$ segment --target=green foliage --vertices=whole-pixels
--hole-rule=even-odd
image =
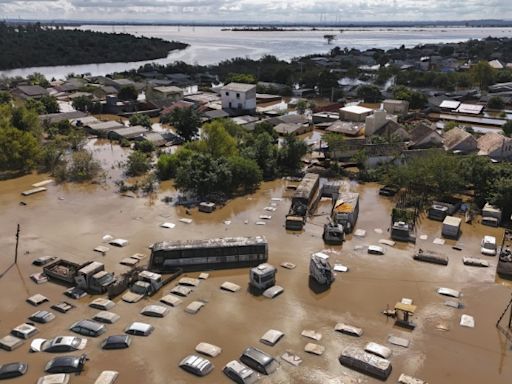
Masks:
[[[152,124],[151,120],[148,115],[136,113],[131,116],[129,120],[130,126],[133,126],[140,125],[151,130],[152,128]]]
[[[455,49],[453,46],[445,45],[444,45],[440,48],[439,53],[440,55],[444,57],[446,57],[450,56],[454,53]]]
[[[35,167],[39,159],[41,152],[41,148],[37,140],[31,132],[17,129],[11,126],[0,127],[0,171],[28,172]]]
[[[12,109],[10,113],[11,117],[11,125],[18,129],[26,132],[30,132],[37,138],[41,137],[42,133],[42,129],[40,123],[37,113],[24,107],[17,107]]]
[[[128,156],[128,160],[126,164],[126,174],[129,176],[139,176],[145,174],[149,170],[151,166],[150,161],[150,157],[146,154],[142,152],[138,151],[134,151]]]
[[[512,120],[508,120],[502,127],[502,129],[504,133],[507,137],[510,137],[512,134]]]
[[[379,88],[373,85],[362,85],[357,88],[357,97],[364,100],[365,102],[372,103],[380,102],[383,98]]]
[[[27,80],[33,85],[38,85],[44,88],[49,88],[50,84],[43,74],[36,72],[32,74],[28,76],[27,75]]]
[[[101,167],[99,162],[95,160],[91,152],[83,150],[72,153],[71,162],[67,166],[64,171],[59,174],[59,179],[62,181],[66,180],[76,182],[83,182],[92,180],[98,176],[101,171]]]
[[[5,104],[10,104],[12,100],[12,98],[10,94],[8,92],[4,91],[0,91],[0,105]]]
[[[488,202],[496,206],[501,208],[505,217],[510,217],[512,210],[512,176],[509,172],[509,175],[505,177],[500,177],[493,180],[491,186],[488,198]]]
[[[297,103],[296,109],[297,107],[297,112],[303,116],[306,110],[308,105],[306,100],[300,99]]]
[[[245,146],[241,151],[241,156],[254,160],[262,171],[264,180],[273,179],[277,174],[277,162],[278,152],[272,136],[265,132],[254,135],[248,138]]]
[[[215,120],[203,126],[202,137],[201,142],[204,143],[204,151],[215,158],[224,157],[228,157],[236,155],[238,152],[236,140],[227,131],[224,127],[223,121]]]
[[[505,105],[505,103],[503,99],[501,97],[497,96],[494,96],[490,98],[487,104],[487,107],[493,109],[497,109],[499,110],[504,109]]]
[[[31,99],[27,99],[25,103],[25,107],[29,110],[34,112],[39,115],[45,114],[46,112],[44,104],[39,100],[37,99],[29,98]]]
[[[26,100],[25,105],[26,108],[35,112],[40,115],[47,114],[58,113],[60,110],[57,100],[54,96],[45,95],[38,99],[33,99],[31,98]]]
[[[137,100],[138,96],[138,92],[135,87],[136,86],[130,85],[128,85],[123,87],[119,90],[118,97],[120,100],[124,100],[126,101],[130,100],[134,101]]]
[[[294,135],[289,135],[285,137],[285,141],[282,146],[279,150],[278,157],[278,165],[283,172],[293,174],[297,172],[301,167],[301,160],[303,156],[307,153],[307,146],[305,142],[297,139]]]
[[[241,189],[245,192],[252,191],[258,187],[263,178],[262,172],[257,163],[253,160],[237,156],[233,156],[228,159],[228,163],[232,178],[232,183],[231,187],[233,191]]]
[[[240,83],[252,84],[256,84],[257,80],[255,76],[253,74],[241,73],[229,73],[226,78],[225,81],[227,83],[233,82]]]
[[[346,145],[344,136],[334,132],[329,132],[323,135],[323,140],[327,141],[329,152],[333,158],[338,158],[342,152],[346,149]]]
[[[102,107],[100,102],[94,102],[90,96],[83,95],[77,97],[73,99],[72,104],[73,108],[80,111],[84,112],[95,113],[101,113],[102,111]]]
[[[459,123],[458,123],[454,121],[449,121],[445,123],[444,126],[443,130],[446,132],[454,128],[459,126]]]
[[[33,66],[35,62],[40,66],[86,64],[91,63],[128,62],[148,60],[166,57],[171,50],[187,48],[187,44],[171,42],[156,38],[136,37],[129,34],[96,32],[74,29],[75,30],[42,26],[38,24],[32,24],[12,26],[0,23],[0,45],[2,53],[0,57],[0,69],[8,69]],[[31,75],[31,81],[44,87],[48,84],[43,82],[44,76],[37,74]]]
[[[176,175],[175,184],[178,189],[191,192],[200,197],[205,197],[212,194],[219,193],[225,193],[232,184],[232,175],[227,160],[224,158],[214,159],[211,155],[196,152],[191,155],[184,163],[179,165]]]
[[[147,140],[144,140],[140,141],[136,141],[134,147],[135,150],[140,152],[149,154],[155,151],[155,145],[151,142]]]
[[[180,136],[187,141],[189,141],[197,135],[198,129],[201,124],[201,120],[197,112],[191,108],[176,108],[168,115],[163,117],[162,122],[169,122],[176,129],[176,133]]]
[[[167,154],[165,153],[160,156],[157,163],[157,175],[161,180],[165,180],[170,179],[176,177],[177,170],[179,165],[183,164],[191,157],[194,152],[182,146],[176,153],[172,154]]]
[[[486,90],[494,81],[494,70],[487,61],[481,61],[472,66],[470,70],[470,74],[475,84],[477,84],[482,90]]]
[[[420,109],[424,107],[427,102],[427,97],[422,93],[411,89],[404,86],[396,86],[393,90],[393,96],[395,99],[408,101],[411,109]]]

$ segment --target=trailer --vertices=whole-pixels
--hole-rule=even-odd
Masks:
[[[428,218],[433,220],[442,221],[447,217],[445,216],[450,216],[456,213],[460,209],[462,204],[462,200],[457,198],[447,198],[440,201],[434,201],[431,206],[428,210]]]
[[[307,173],[299,184],[292,197],[292,202],[288,213],[286,216],[285,227],[289,230],[302,230],[308,214],[313,207],[319,195],[319,175],[311,173]]]
[[[345,233],[351,233],[355,226],[358,217],[359,211],[359,194],[352,192],[341,192],[333,207],[331,216],[334,223],[342,225]]]

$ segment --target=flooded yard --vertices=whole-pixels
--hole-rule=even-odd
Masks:
[[[37,337],[48,338],[72,333],[67,329],[76,321],[92,317],[98,311],[87,306],[94,297],[72,300],[63,295],[64,287],[50,282],[37,286],[28,276],[41,270],[30,263],[39,256],[50,255],[81,263],[92,260],[104,262],[107,270],[120,274],[129,269],[118,261],[136,253],[144,254],[143,264],[148,262],[150,244],[164,240],[204,239],[218,237],[264,235],[269,242],[269,262],[278,268],[277,282],[285,292],[272,300],[251,295],[247,290],[248,269],[209,271],[210,276],[164,318],[151,318],[138,314],[147,304],[155,304],[173,288],[175,281],[151,297],[134,304],[124,303],[119,296],[112,311],[122,316],[119,321],[107,327],[107,335],[121,334],[133,320],[154,324],[155,330],[149,337],[134,337],[129,349],[107,352],[99,347],[104,337],[90,338],[86,351],[90,359],[82,375],[71,377],[71,383],[92,383],[103,369],[120,371],[119,383],[228,383],[221,369],[228,361],[239,358],[245,347],[255,346],[278,358],[281,364],[277,372],[262,379],[261,383],[306,383],[310,384],[375,383],[379,381],[341,366],[337,358],[346,346],[362,347],[371,340],[391,348],[393,370],[387,382],[396,383],[401,372],[433,383],[510,383],[512,379],[512,349],[494,325],[510,299],[511,284],[495,278],[497,258],[480,255],[480,241],[484,234],[501,238],[502,230],[483,226],[462,224],[462,251],[453,250],[454,240],[437,246],[432,241],[441,235],[441,223],[421,217],[416,244],[399,243],[394,247],[383,246],[387,252],[380,256],[367,254],[365,247],[389,238],[391,199],[378,196],[378,185],[355,186],[361,197],[359,218],[355,228],[367,230],[364,237],[349,235],[343,246],[325,246],[322,239],[323,224],[327,222],[325,201],[300,234],[286,231],[283,224],[291,202],[288,197],[275,202],[276,212],[264,211],[273,198],[281,198],[285,193],[285,181],[265,182],[255,194],[238,198],[210,214],[174,207],[161,201],[162,197],[174,193],[169,183],[162,184],[158,198],[130,198],[118,196],[109,185],[49,185],[47,191],[24,198],[20,192],[46,177],[33,175],[0,183],[0,274],[0,289],[0,338],[39,309],[46,309],[64,299],[78,306],[65,314],[56,313],[55,321],[40,325]],[[350,269],[345,273],[338,273],[330,289],[317,295],[308,286],[309,255],[322,250],[330,255],[331,265],[338,261]],[[198,378],[178,368],[179,361],[194,350],[199,341],[221,346],[222,354],[210,360],[216,367],[206,378]],[[13,352],[0,350],[0,362],[26,361],[30,368],[25,376],[11,382],[34,383],[43,373],[45,364],[57,355],[46,353],[29,353],[30,340]],[[413,332],[398,327],[380,312],[403,298],[411,298],[417,307],[413,320],[417,325]],[[414,261],[411,254],[419,248],[436,251],[450,258],[448,267]],[[300,334],[306,328],[322,334],[322,339],[314,342],[326,347],[322,356],[305,353],[303,348],[310,341]],[[462,291],[463,310],[443,305],[446,298],[435,292],[440,286]],[[363,328],[364,336],[357,338],[335,332],[334,327],[339,321]],[[286,335],[273,347],[262,344],[259,339],[269,328],[281,331]],[[489,269],[463,266],[462,256],[482,258],[490,262]],[[303,358],[303,364],[296,368],[279,358],[288,349]],[[107,234],[130,241],[126,247],[116,248],[103,243],[102,238]],[[9,268],[14,256],[16,224],[21,225],[18,265]],[[36,293],[44,294],[50,301],[36,308],[24,301]],[[389,334],[410,339],[409,349],[387,343]],[[197,299],[207,303],[196,315],[185,313],[185,307]],[[126,159],[125,151],[115,145],[104,158]],[[459,325],[462,313],[474,316],[475,328],[466,328]],[[243,287],[236,293],[222,291],[220,287],[226,280]],[[110,148],[90,143],[95,156],[103,162],[101,153]],[[111,248],[104,256],[92,250],[100,244]],[[291,271],[278,266],[284,262],[293,262],[297,267]],[[255,225],[261,215],[272,215],[263,225]],[[172,229],[159,227],[164,222],[175,223]],[[179,222],[183,218],[192,219],[190,224]],[[186,275],[198,277],[199,272]]]

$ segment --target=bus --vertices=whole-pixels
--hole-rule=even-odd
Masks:
[[[166,273],[180,269],[184,271],[193,271],[249,267],[253,267],[266,262],[268,259],[268,244],[264,236],[257,236],[255,237],[240,237],[220,238],[204,240],[179,241],[163,242],[155,243],[152,248],[148,269],[155,272]]]

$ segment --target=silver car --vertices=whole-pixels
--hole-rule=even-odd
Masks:
[[[53,339],[43,339],[39,338],[32,341],[31,346],[31,351],[40,352],[40,351],[53,353],[70,352],[78,350],[82,350],[86,347],[87,343],[87,339],[79,337],[71,336],[60,336]]]
[[[212,371],[214,367],[212,363],[208,359],[201,357],[197,355],[189,355],[180,362],[179,366],[186,371],[191,373],[197,376],[204,376],[208,374]]]

